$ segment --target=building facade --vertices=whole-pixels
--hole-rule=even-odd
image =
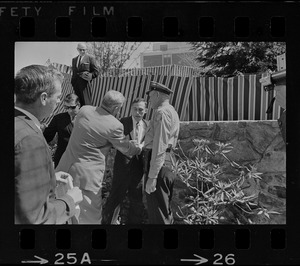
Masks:
[[[151,51],[146,51],[140,54],[140,60],[141,64],[139,65],[143,68],[146,67],[150,67],[170,65],[193,66],[190,59],[194,57],[194,53],[191,49],[192,46],[188,43],[184,42],[154,42]]]

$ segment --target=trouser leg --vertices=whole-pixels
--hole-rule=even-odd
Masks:
[[[120,205],[125,197],[128,185],[127,183],[128,181],[125,177],[118,174],[113,177],[112,187],[104,207],[103,214],[102,224],[116,224],[116,222],[118,218],[120,210]]]
[[[173,191],[173,187],[175,178],[175,174],[167,167],[162,167],[158,175],[156,189],[154,192],[149,194],[145,192],[147,201],[147,210],[148,214],[149,224],[173,224],[173,217],[170,204],[171,204],[172,195]]]
[[[80,211],[78,222],[80,224],[101,224],[102,214],[102,204],[101,191],[100,189],[98,193],[90,191],[89,191],[82,189],[83,199],[83,200],[79,203]]]
[[[86,86],[83,90],[83,91],[82,95],[83,93],[84,103],[86,105],[92,105],[92,100],[91,87],[89,83],[88,82]]]
[[[142,173],[140,173],[140,175],[135,177],[135,178],[134,182],[131,182],[131,183],[128,190],[129,206],[128,219],[128,224],[141,224],[143,221],[145,210],[145,208],[143,202],[142,182],[141,177],[142,179]]]

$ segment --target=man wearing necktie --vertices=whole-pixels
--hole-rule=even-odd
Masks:
[[[86,105],[92,105],[91,84],[92,79],[96,78],[99,74],[99,67],[96,62],[95,58],[90,55],[86,54],[87,47],[85,43],[79,43],[77,47],[79,54],[78,56],[72,59],[72,68],[73,72],[72,74],[71,83],[75,92],[78,96],[80,101],[81,106]]]
[[[55,192],[58,184],[66,184],[73,178],[69,173],[54,170],[51,154],[46,141],[43,135],[40,122],[51,114],[57,106],[60,100],[62,90],[61,86],[63,82],[63,75],[57,71],[40,65],[31,65],[21,69],[17,74],[15,78],[15,122],[14,126],[15,132],[14,161],[15,172],[14,187],[15,195],[14,199],[15,209],[15,224],[65,224],[75,213],[75,204],[79,204],[83,200],[82,196],[82,192],[78,187],[69,189],[65,195],[59,195]]]
[[[145,211],[143,203],[142,178],[143,174],[143,166],[141,156],[133,156],[131,159],[117,151],[115,158],[113,170],[113,178],[111,190],[103,211],[103,215],[102,224],[118,224],[118,218],[120,210],[120,206],[124,199],[127,193],[130,204],[129,208],[127,224],[142,224]],[[146,102],[143,98],[136,98],[131,105],[131,116],[122,118],[120,120],[124,127],[124,134],[131,140],[135,140],[143,147],[144,138],[148,122],[142,118],[147,113]]]

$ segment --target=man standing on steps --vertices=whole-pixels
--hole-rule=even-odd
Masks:
[[[85,43],[79,43],[77,47],[79,54],[78,56],[72,59],[72,68],[73,72],[71,80],[72,85],[76,95],[78,95],[80,102],[81,106],[86,105],[92,105],[91,84],[92,79],[96,78],[99,74],[99,68],[94,57],[90,55],[86,54],[87,48]]]

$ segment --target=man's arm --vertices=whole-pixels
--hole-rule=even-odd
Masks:
[[[50,154],[44,140],[43,140],[41,136],[27,136],[15,146],[15,223],[20,224],[56,224],[65,222],[75,214],[75,204],[71,204],[73,200],[67,195],[65,199],[56,200],[55,197],[54,191],[56,184],[55,175]]]
[[[139,145],[134,143],[135,142],[129,141],[129,140],[124,134],[124,128],[122,124],[121,125],[121,126],[114,130],[113,130],[109,136],[109,142],[112,143],[113,147],[120,151],[121,152],[125,155],[130,157],[134,155],[138,154],[141,152],[141,148],[139,148]]]
[[[100,70],[99,66],[98,66],[96,61],[94,57],[90,56],[90,72],[92,75],[92,79],[96,78],[99,74]]]
[[[152,148],[152,152],[150,164],[150,168],[148,176],[150,178],[157,178],[159,172],[164,163],[166,154],[166,151],[168,147],[171,125],[171,120],[169,116],[164,113],[158,111],[155,116],[154,121],[154,132]]]

